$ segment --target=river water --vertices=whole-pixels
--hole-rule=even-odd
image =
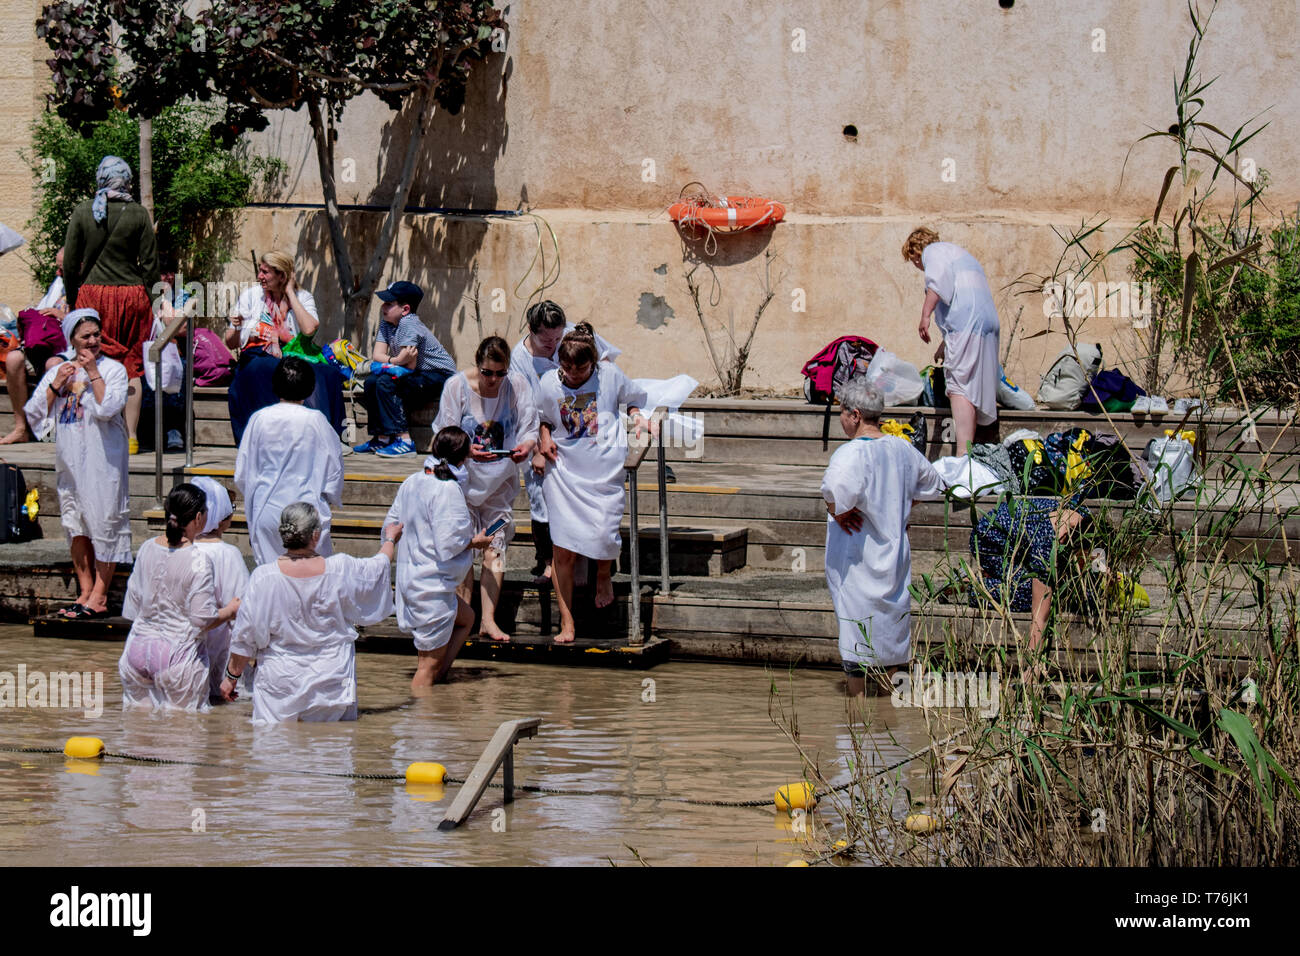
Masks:
[[[57,754],[20,754],[0,749],[0,852],[8,865],[509,864],[652,864],[780,865],[815,854],[841,825],[826,801],[813,817],[811,838],[775,809],[689,805],[665,798],[736,801],[771,797],[779,785],[802,779],[800,754],[769,717],[769,691],[775,684],[787,708],[793,699],[800,745],[832,784],[848,779],[844,761],[854,747],[839,674],[828,671],[769,671],[760,667],[674,663],[643,671],[464,661],[455,665],[450,682],[419,699],[408,694],[415,657],[358,654],[359,721],[253,728],[249,701],[218,707],[205,715],[123,712],[117,671],[120,643],[34,638],[27,627],[0,627],[0,672],[103,672],[103,713],[25,706],[0,708],[0,748],[59,748],[74,734],[100,737],[110,752],[191,761],[219,766],[158,765],[117,759],[74,761]],[[343,774],[400,774],[413,761],[438,761],[463,780],[501,720],[540,716],[540,733],[516,747],[516,783],[566,790],[612,791],[614,795],[517,793],[515,802],[503,806],[501,789],[489,789],[467,822],[451,833],[436,828],[459,786],[450,783],[440,793],[394,781],[291,773],[306,770]],[[930,739],[920,710],[892,707],[888,698],[868,699],[864,748],[889,763],[925,747]],[[925,760],[916,760],[897,772],[913,790],[925,787]]]

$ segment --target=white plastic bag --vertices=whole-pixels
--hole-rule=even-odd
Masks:
[[[1028,411],[1036,408],[1035,400],[1026,390],[1010,382],[1005,375],[1005,371],[1001,371],[996,390],[997,402],[1000,406],[1011,409]]]
[[[180,391],[183,384],[184,367],[177,347],[174,341],[168,343],[163,349],[161,357],[162,361],[162,393],[175,394]],[[155,379],[155,364],[150,358],[150,351],[158,334],[162,331],[163,327],[160,322],[155,321],[150,339],[143,343],[144,375],[148,386],[157,393],[159,389]]]
[[[983,464],[964,456],[941,457],[932,463],[949,491],[957,498],[966,499],[973,497],[997,497],[1005,490],[1005,486],[993,471]]]
[[[886,406],[912,406],[921,396],[924,386],[918,369],[884,348],[878,348],[867,369],[866,376],[868,383],[882,393]]]
[[[1203,480],[1196,467],[1193,445],[1184,437],[1168,433],[1166,437],[1153,439],[1147,445],[1143,456],[1152,473],[1147,486],[1156,499],[1163,504],[1196,490]]]

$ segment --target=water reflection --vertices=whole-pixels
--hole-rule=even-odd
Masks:
[[[61,755],[0,753],[0,848],[10,864],[605,864],[636,864],[633,849],[652,864],[782,864],[800,855],[806,838],[770,808],[699,806],[672,801],[769,799],[779,785],[802,777],[798,752],[768,716],[772,680],[796,710],[800,745],[831,780],[847,779],[846,759],[853,751],[838,674],[815,671],[770,675],[761,668],[671,663],[648,672],[472,662],[457,664],[451,682],[423,698],[410,698],[411,658],[373,654],[358,655],[361,719],[351,723],[251,726],[249,701],[215,708],[211,714],[123,712],[116,668],[120,644],[34,639],[26,628],[0,628],[0,668],[101,669],[105,672],[104,713],[92,721],[78,711],[8,709],[0,711],[0,745],[60,748],[69,735],[101,736],[109,751],[187,761],[186,765],[111,761],[73,763]],[[463,780],[501,720],[540,716],[540,733],[516,748],[516,783],[603,793],[590,796],[524,793],[505,806],[500,788],[489,789],[466,825],[451,833],[435,829],[459,786],[409,788],[400,776],[411,761],[436,761]],[[919,711],[893,710],[887,698],[869,702],[872,729],[859,743],[873,766],[900,758],[928,741]],[[832,807],[816,813],[816,826],[833,830],[839,825]],[[926,770],[913,764],[901,771],[919,789]],[[348,774],[390,774],[400,779],[361,779]],[[656,682],[649,700],[643,682],[648,675]]]

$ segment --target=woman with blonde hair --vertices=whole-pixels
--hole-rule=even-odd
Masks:
[[[930,343],[930,319],[932,314],[944,338],[935,353],[935,362],[942,361],[956,435],[956,455],[966,454],[968,443],[974,439],[977,426],[989,426],[997,422],[997,386],[1001,374],[998,355],[1000,332],[998,313],[985,273],[973,256],[958,245],[940,241],[937,233],[926,228],[914,229],[902,246],[902,256],[925,274],[925,294],[918,331],[923,342]]]
[[[276,403],[277,399],[271,387],[272,376],[286,346],[298,335],[313,336],[319,327],[319,318],[312,294],[298,285],[292,257],[281,251],[269,251],[261,257],[257,272],[259,286],[246,289],[238,299],[223,340],[228,348],[239,351],[239,365],[228,392],[230,419],[236,445],[240,443],[252,413]],[[315,363],[316,379],[315,391],[303,404],[324,414],[337,434],[341,433],[343,416],[342,379],[336,370],[323,362]]]

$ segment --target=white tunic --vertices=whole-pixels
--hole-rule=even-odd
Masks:
[[[270,562],[285,551],[278,528],[282,509],[295,502],[304,501],[314,504],[321,514],[322,530],[318,551],[327,557],[332,551],[329,537],[331,505],[340,505],[343,485],[342,445],[322,412],[292,403],[282,402],[253,413],[238,451],[234,480],[244,498],[250,541],[258,565]]]
[[[62,395],[57,395],[53,409],[47,406],[47,389],[61,365],[52,366],[42,377],[24,409],[33,433],[42,438],[54,429],[56,437],[56,486],[59,497],[62,524],[69,537],[83,536],[91,539],[98,562],[129,563],[132,557],[128,487],[128,436],[122,413],[126,400],[128,379],[124,366],[102,354],[97,361],[97,370],[104,383],[104,402],[97,402],[86,372],[80,368]]]
[[[424,651],[434,651],[450,642],[457,610],[456,589],[473,565],[473,551],[468,546],[476,530],[459,483],[421,472],[404,479],[384,524],[401,522],[404,528],[396,550],[397,620],[402,630],[412,633],[416,649]]]
[[[978,425],[997,421],[997,385],[1001,375],[998,354],[1000,327],[997,310],[985,273],[978,262],[969,252],[952,243],[936,242],[926,246],[922,253],[926,290],[935,292],[940,300],[932,314],[944,337],[945,355],[945,379],[949,393],[962,395],[976,407]]]
[[[524,376],[512,369],[503,381],[497,397],[492,399],[481,396],[472,389],[464,373],[458,373],[446,382],[439,402],[438,413],[432,428],[435,434],[443,427],[458,426],[470,436],[472,442],[492,448],[511,450],[517,446],[538,439],[538,416],[532,388]],[[465,465],[469,473],[465,497],[470,506],[510,510],[519,488],[518,467],[511,459],[505,458],[491,462],[479,462],[467,458]]]
[[[541,378],[547,373],[558,368],[558,343],[554,353],[547,357],[536,357],[527,347],[527,336],[512,349],[510,369],[524,376],[533,391],[534,403],[540,405],[539,393]],[[535,522],[544,522],[548,520],[545,501],[542,491],[543,477],[535,474],[530,461],[526,461],[519,466],[523,474],[525,489],[529,496],[531,518]],[[614,362],[623,352],[597,334],[595,340],[598,358],[602,361]],[[570,324],[565,327],[565,335],[575,328]]]
[[[218,609],[223,608],[233,600],[242,597],[249,579],[249,572],[243,555],[237,547],[223,540],[197,540],[194,546],[208,556],[213,568],[215,597]],[[233,623],[227,622],[208,631],[204,642],[210,664],[210,693],[218,698],[227,663]],[[251,687],[251,680],[244,683]]]
[[[124,707],[145,703],[157,708],[177,708],[199,711],[208,710],[209,684],[209,661],[205,649],[203,628],[218,615],[212,564],[205,552],[193,546],[173,549],[151,538],[142,545],[127,587],[122,616],[134,620],[119,665]]]
[[[625,508],[624,467],[627,451],[627,435],[620,406],[643,406],[646,394],[634,386],[617,366],[599,361],[588,381],[574,390],[562,384],[557,371],[551,371],[542,379],[539,404],[540,418],[553,426],[552,436],[558,448],[557,462],[547,464],[543,489],[554,545],[597,560],[617,559],[621,548],[619,528]]]
[[[352,720],[356,718],[355,625],[374,625],[393,613],[388,557],[381,553],[364,560],[340,553],[327,558],[324,574],[306,578],[292,578],[282,573],[276,561],[253,570],[237,616],[229,653],[257,659],[257,677],[253,694],[253,723],[258,724],[295,720],[310,721]]]
[[[914,498],[941,496],[944,484],[930,463],[905,440],[888,437],[877,439],[857,439],[845,443],[831,456],[820,492],[838,515],[857,507],[863,518],[862,528],[850,536],[828,515],[825,566],[828,586],[839,623],[839,649],[843,661],[885,667],[906,664],[910,658],[910,546],[905,528]]]

